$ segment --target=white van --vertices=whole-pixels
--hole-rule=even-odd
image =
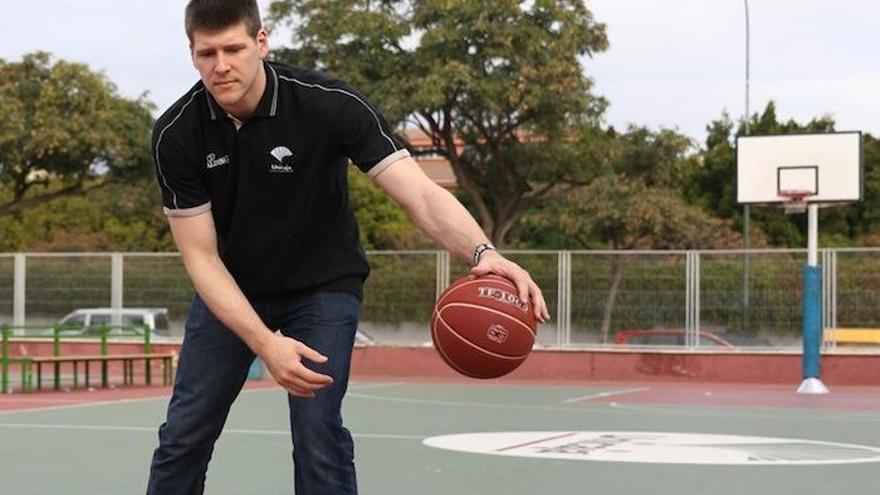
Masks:
[[[83,308],[73,311],[58,321],[58,325],[63,327],[60,334],[67,336],[100,336],[99,328],[103,325],[112,325],[113,316],[117,311],[120,315],[120,324],[124,326],[133,326],[130,328],[113,328],[108,332],[108,336],[135,335],[142,335],[144,327],[149,328],[153,335],[169,336],[168,312],[166,308],[123,308],[118,310],[111,308]]]

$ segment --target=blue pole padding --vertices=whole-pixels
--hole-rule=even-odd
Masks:
[[[821,270],[815,266],[805,266],[803,273],[803,378],[820,378],[820,373],[821,317]]]
[[[261,359],[257,357],[251,364],[249,368],[248,375],[248,380],[258,380],[262,379],[262,363]]]

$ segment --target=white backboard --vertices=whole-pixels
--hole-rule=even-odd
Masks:
[[[835,203],[860,201],[862,197],[862,185],[861,132],[839,132],[834,133],[756,136],[739,136],[736,141],[737,163],[737,202],[743,204],[764,204],[783,203],[788,199],[779,193],[788,190],[808,191],[807,201],[811,203]]]

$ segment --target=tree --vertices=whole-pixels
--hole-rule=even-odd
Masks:
[[[165,216],[160,206],[160,194],[155,179],[149,177],[130,183],[111,182],[98,189],[90,191],[88,195],[71,195],[30,207],[22,211],[0,218],[0,251],[173,251],[175,247]]]
[[[149,140],[153,119],[150,112],[152,107],[143,96],[133,101],[117,96],[115,87],[102,74],[92,72],[84,65],[60,61],[50,64],[50,54],[38,52],[24,56],[20,62],[10,63],[0,60],[0,154],[0,217],[62,197],[86,192],[117,179],[127,181],[143,176],[151,170]]]
[[[584,75],[580,59],[608,48],[604,25],[596,22],[581,0],[548,0],[529,2],[506,0],[385,0],[281,0],[270,4],[271,22],[290,25],[295,29],[291,47],[275,51],[277,58],[299,65],[329,71],[353,84],[379,105],[394,124],[408,123],[429,135],[437,152],[449,160],[460,187],[487,234],[496,243],[503,244],[512,226],[531,205],[568,188],[585,184],[594,177],[596,164],[589,161],[590,151],[576,145],[581,134],[596,136],[605,101],[590,94],[593,82]]]
[[[688,203],[683,197],[682,186],[699,166],[690,139],[668,128],[654,132],[644,127],[630,126],[625,134],[616,135],[612,129],[608,131],[613,138],[607,152],[608,173],[596,179],[586,187],[571,190],[558,201],[527,217],[525,224],[533,227],[532,235],[538,234],[561,236],[568,247],[574,245],[582,249],[605,249],[622,250],[645,249],[681,249],[733,247],[738,241],[738,235],[730,227],[731,222],[718,219],[699,206]],[[611,262],[611,279],[601,327],[602,342],[607,342],[615,307],[627,260],[625,256],[613,256]]]
[[[397,204],[377,187],[363,174],[350,167],[348,175],[351,195],[351,200],[360,231],[360,237],[363,247],[368,250],[379,249],[410,249],[425,247],[428,243],[402,207]]]
[[[642,179],[629,179],[619,174],[609,174],[594,181],[589,186],[571,191],[564,199],[529,219],[548,230],[558,231],[573,244],[583,249],[603,248],[616,250],[657,249],[730,248],[738,243],[738,235],[730,227],[730,222],[715,218],[697,206],[687,204],[679,192],[671,188],[658,186],[648,187]],[[612,318],[627,261],[624,255],[611,258],[611,281],[607,295],[601,328],[602,342],[608,341]]]

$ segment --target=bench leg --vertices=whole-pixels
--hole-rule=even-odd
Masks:
[[[133,381],[133,361],[130,359],[123,359],[124,375],[124,385],[131,385]]]
[[[108,362],[109,361],[106,360],[102,361],[102,387],[104,388],[108,388],[109,384],[109,379],[108,375],[109,369]]]
[[[42,378],[42,363],[36,363],[37,369],[37,375],[36,388],[38,391],[41,390]]]
[[[147,385],[151,385],[152,382],[151,377],[151,359],[149,358],[145,358],[145,380]]]
[[[90,376],[90,361],[86,360],[84,363],[85,373],[85,388],[87,389],[89,388]]]
[[[72,361],[73,369],[73,388],[75,391],[78,387],[79,382],[78,375],[78,363],[77,359]]]
[[[22,362],[21,369],[22,376],[21,377],[21,385],[23,393],[28,393],[32,391],[32,363],[28,362]]]
[[[54,390],[58,391],[61,387],[60,368],[61,364],[60,362],[56,362],[55,364],[54,362]]]
[[[172,380],[172,374],[171,370],[173,365],[171,358],[163,358],[163,384],[166,386],[170,385]]]

